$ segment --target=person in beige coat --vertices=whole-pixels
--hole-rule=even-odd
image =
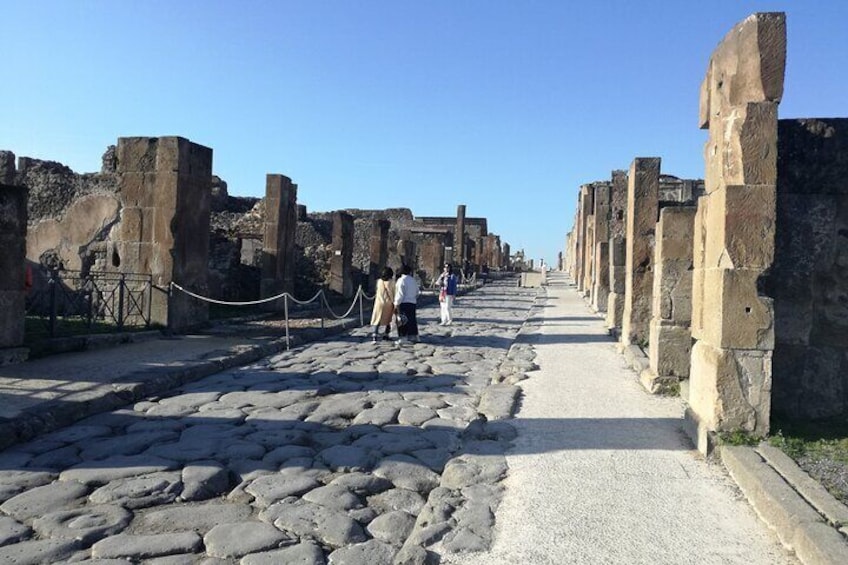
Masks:
[[[373,343],[378,341],[379,330],[381,326],[385,326],[385,332],[382,339],[387,341],[390,340],[390,330],[394,312],[395,281],[393,279],[394,271],[387,267],[383,269],[380,277],[377,281],[374,307],[372,315],[371,324],[374,326]]]

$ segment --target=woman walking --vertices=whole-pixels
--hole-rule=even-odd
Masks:
[[[416,314],[417,300],[419,293],[419,287],[416,281],[412,275],[412,271],[409,265],[404,264],[401,268],[401,276],[397,282],[395,294],[394,304],[398,314],[398,332],[399,338],[397,342],[398,345],[411,341],[418,342],[419,338]]]
[[[390,340],[390,331],[394,310],[395,284],[393,280],[394,271],[387,267],[383,269],[380,277],[377,281],[374,307],[372,315],[371,324],[374,325],[373,341],[375,344],[378,340],[379,331],[381,326],[385,326],[385,331],[382,339],[387,341]]]
[[[440,292],[439,296],[441,320],[440,325],[452,325],[452,312],[453,306],[457,292],[458,278],[453,272],[451,264],[445,264],[444,269],[436,282],[440,288]]]

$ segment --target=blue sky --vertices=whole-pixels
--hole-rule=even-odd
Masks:
[[[299,185],[298,200],[312,211],[358,208],[408,207],[418,216],[454,216],[457,204],[466,204],[468,216],[488,218],[490,230],[531,257],[553,263],[571,225],[579,184],[609,178],[611,169],[626,169],[635,156],[662,156],[662,172],[688,178],[702,178],[705,133],[697,128],[698,93],[710,53],[734,24],[754,11],[787,11],[788,45],[787,79],[780,117],[848,116],[848,32],[848,2],[644,1],[359,0],[196,1],[0,0],[5,27],[0,37],[4,86],[0,91],[0,147],[22,155],[61,161],[79,172],[97,171],[104,148],[123,136],[179,135],[214,149],[214,172],[227,181],[231,195],[263,196],[266,173],[284,173]]]

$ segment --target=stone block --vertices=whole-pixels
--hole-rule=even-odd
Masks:
[[[623,315],[624,301],[624,297],[623,293],[610,292],[608,296],[607,305],[607,309],[606,324],[608,328],[621,328]]]
[[[708,431],[715,432],[741,430],[756,436],[766,436],[769,428],[771,387],[772,383],[771,352],[715,348],[699,340],[692,348],[689,385],[689,405],[699,421]]]
[[[134,173],[155,172],[158,143],[157,138],[147,137],[127,137],[123,138],[119,138],[116,151],[118,166],[118,172],[123,174],[128,173]]]
[[[705,240],[704,259],[707,268],[768,268],[773,262],[774,256],[776,196],[774,186],[761,186],[727,186],[716,190],[709,197],[709,205],[704,218],[706,232],[710,235]]]
[[[668,325],[659,320],[653,319],[650,326],[649,351],[648,356],[651,370],[657,375],[663,377],[676,377],[680,379],[688,378],[689,374],[690,357],[692,344],[691,335],[688,327],[676,325]]]
[[[774,348],[773,302],[770,298],[759,295],[757,289],[757,281],[762,275],[762,271],[737,269],[709,269],[704,271],[703,325],[699,338],[716,347],[739,349],[770,350]]]

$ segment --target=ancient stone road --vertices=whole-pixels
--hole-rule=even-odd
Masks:
[[[538,293],[505,282],[491,284],[457,301],[455,325],[440,328],[435,306],[421,310],[423,343],[399,348],[390,343],[371,344],[367,329],[288,352],[186,385],[169,396],[140,402],[125,409],[99,415],[0,453],[0,563],[80,562],[173,564],[192,563],[331,563],[336,564],[423,563],[429,551],[444,553],[487,548],[506,469],[504,452],[513,428],[497,420],[507,415],[518,388],[513,385],[532,369],[533,348],[518,337]]]

